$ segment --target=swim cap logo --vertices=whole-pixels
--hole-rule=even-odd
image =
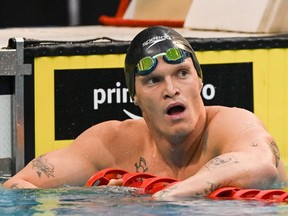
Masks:
[[[169,35],[165,34],[166,35],[159,36],[155,36],[149,39],[142,44],[143,49],[145,46],[149,46],[145,49],[147,50],[151,47],[160,42],[167,40],[172,40],[172,39]]]

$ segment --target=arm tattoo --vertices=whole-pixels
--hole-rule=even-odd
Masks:
[[[222,156],[218,156],[212,159],[205,165],[206,169],[210,170],[218,167],[223,165],[232,164],[236,164],[240,162],[234,157],[230,155],[220,155]]]
[[[196,192],[194,193],[196,194],[191,194],[191,197],[202,196],[208,195],[209,194],[215,190],[223,186],[228,185],[229,185],[229,183],[225,183],[225,184],[218,183],[218,184],[207,181],[207,186],[204,190]],[[170,193],[174,190],[177,189],[177,185],[173,185],[173,186],[167,188],[167,189],[159,191],[159,197],[164,197]]]
[[[276,167],[278,167],[280,159],[280,155],[279,150],[277,145],[273,140],[270,144],[269,142],[269,145],[273,154],[274,154],[275,159],[276,163]]]
[[[166,195],[167,194],[168,194],[173,190],[177,189],[177,186],[175,185],[172,186],[167,188],[167,189],[159,191],[159,197],[162,197]]]
[[[230,185],[231,181],[232,180],[228,181],[227,181],[223,183],[213,183],[208,181],[206,182],[207,184],[207,188],[200,192],[196,192],[196,195],[199,196],[207,195],[219,188],[222,187],[224,187]]]
[[[204,190],[204,195],[206,195],[221,187],[223,185],[221,184],[216,184],[208,181],[207,184],[210,186]]]
[[[253,142],[249,145],[252,147],[257,147],[258,145],[258,144]]]
[[[32,168],[33,170],[34,168],[40,179],[43,172],[48,178],[50,177],[54,177],[53,173],[54,171],[54,166],[52,164],[48,163],[47,159],[44,158],[44,155],[41,155],[41,156],[32,161]]]
[[[134,164],[135,168],[136,168],[136,172],[143,172],[143,173],[149,170],[148,169],[148,168],[146,164],[146,160],[142,157],[140,157],[139,162]]]

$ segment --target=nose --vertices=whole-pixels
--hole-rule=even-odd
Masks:
[[[166,79],[166,81],[164,83],[165,86],[164,87],[163,98],[165,99],[169,98],[173,98],[175,96],[180,94],[180,91],[179,90],[175,85],[171,79]]]

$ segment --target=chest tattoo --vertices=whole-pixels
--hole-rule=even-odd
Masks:
[[[138,162],[134,164],[135,168],[136,168],[136,172],[143,172],[143,173],[148,171],[148,166],[147,168],[146,160],[142,157],[140,157]]]

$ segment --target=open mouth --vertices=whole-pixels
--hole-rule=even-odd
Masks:
[[[180,105],[176,105],[178,106],[174,106],[168,109],[167,112],[168,115],[175,115],[181,113],[185,110],[185,107]]]

